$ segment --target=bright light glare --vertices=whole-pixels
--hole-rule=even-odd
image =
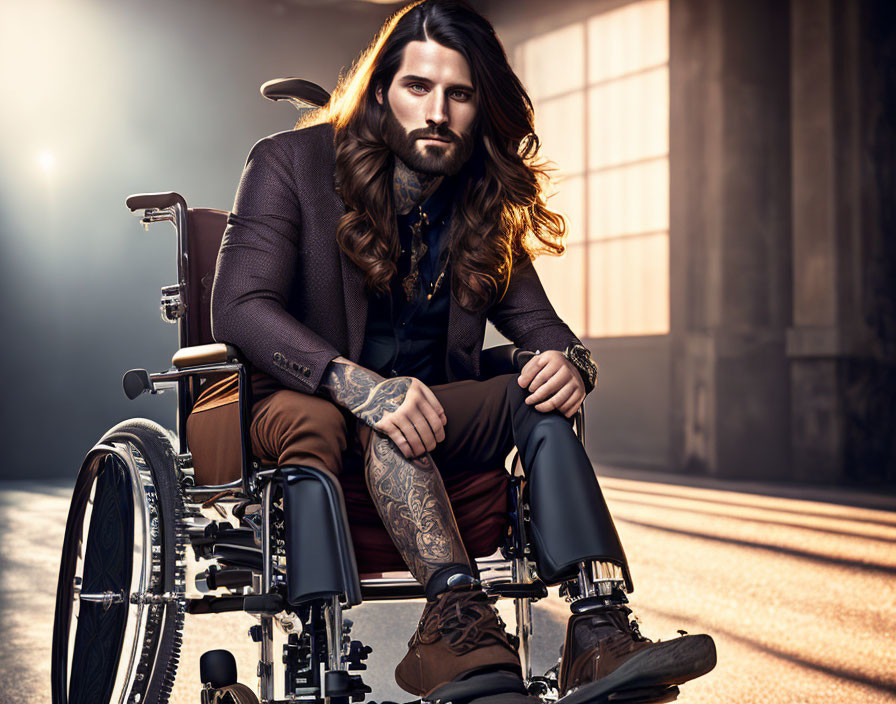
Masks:
[[[39,166],[44,173],[49,174],[54,171],[56,164],[55,155],[48,150],[42,150],[37,156],[37,162]]]

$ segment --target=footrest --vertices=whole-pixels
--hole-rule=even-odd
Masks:
[[[467,704],[474,700],[501,694],[519,694],[527,697],[527,691],[521,677],[517,674],[505,671],[495,671],[483,673],[474,673],[463,679],[453,681],[440,686],[433,690],[423,699],[434,704]]]
[[[581,690],[570,694],[558,700],[557,704],[564,704],[565,701],[574,702],[578,704],[662,704],[676,700],[680,694],[678,686],[659,685],[659,686],[631,689],[595,696],[591,698],[583,698]]]
[[[540,599],[548,597],[548,591],[546,585],[542,582],[538,581],[531,583],[515,583],[509,582],[490,582],[482,586],[488,595],[496,595],[509,598],[524,598]]]
[[[679,694],[679,688],[676,686],[660,686],[657,687],[629,690],[612,694],[607,700],[609,704],[660,704],[673,701],[677,699]]]
[[[286,609],[286,602],[280,594],[276,593],[268,593],[270,594],[252,595],[243,597],[243,610],[248,613],[255,614],[275,615]]]

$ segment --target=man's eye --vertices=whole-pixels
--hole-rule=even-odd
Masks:
[[[416,84],[411,84],[408,86],[411,91],[416,92],[424,92],[426,91],[426,87],[421,84],[420,84],[414,83]]]
[[[464,91],[457,90],[452,92],[453,98],[459,101],[465,101],[469,100],[471,96],[468,92]]]

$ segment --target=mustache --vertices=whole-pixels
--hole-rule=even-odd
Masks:
[[[458,137],[446,127],[441,126],[434,129],[422,128],[411,131],[408,135],[410,139],[414,140],[430,138],[441,139],[447,142],[454,142],[458,141]]]

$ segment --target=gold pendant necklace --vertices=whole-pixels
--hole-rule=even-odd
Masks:
[[[411,227],[412,241],[411,250],[410,267],[409,272],[402,282],[402,287],[409,302],[413,300],[419,278],[419,263],[428,250],[428,245],[422,241],[422,235],[423,227],[429,225],[428,218],[420,205],[418,205],[418,219]]]

